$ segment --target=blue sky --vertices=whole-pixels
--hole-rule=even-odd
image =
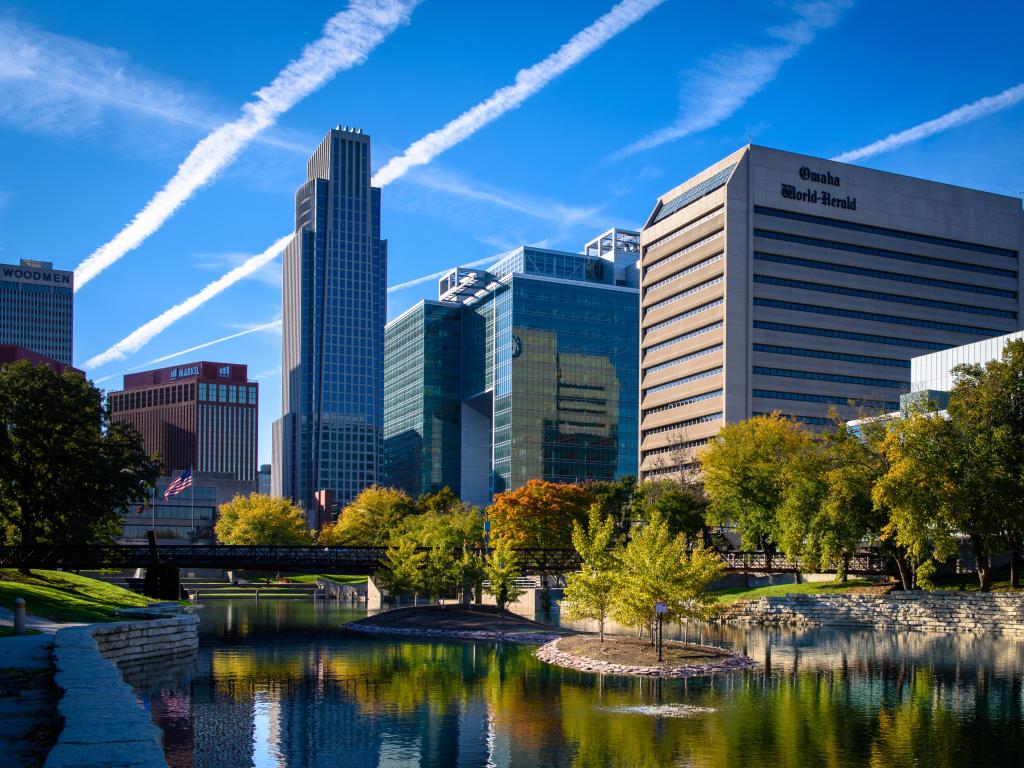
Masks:
[[[1024,5],[990,1],[981,13],[954,2],[695,3],[648,0],[643,12],[522,101],[434,157],[386,184],[383,196],[383,233],[390,243],[389,284],[393,285],[530,242],[576,251],[593,235],[612,226],[638,227],[661,194],[748,141],[829,158],[913,128],[985,97],[1003,95],[857,161],[872,167],[1013,195],[1024,192],[1020,139],[1024,122],[1024,87],[1024,58],[1019,41]],[[36,1],[0,5],[0,262],[34,257],[71,270],[118,234],[172,177],[197,143],[220,125],[238,119],[244,104],[321,35],[325,24],[349,3],[77,3]],[[375,169],[514,81],[517,71],[542,61],[612,8],[613,2],[467,2],[424,0],[407,19],[382,30],[363,61],[348,64],[287,106],[144,240],[82,286],[75,296],[75,362],[94,358],[291,231],[294,190],[305,178],[305,158],[335,124],[359,126],[372,136]],[[122,356],[88,369],[105,389],[120,386],[119,374],[188,347],[270,323],[280,314],[280,258],[273,259]],[[203,359],[244,363],[261,384],[260,460],[270,461],[270,424],[280,411],[280,335],[272,326],[162,363]],[[436,292],[434,282],[389,293],[389,318]]]

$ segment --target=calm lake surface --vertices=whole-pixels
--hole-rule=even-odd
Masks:
[[[745,652],[763,665],[755,671],[701,680],[667,681],[613,678],[547,667],[532,656],[533,647],[482,643],[421,643],[355,638],[340,633],[339,624],[363,615],[328,602],[266,600],[210,601],[201,611],[199,656],[192,665],[154,669],[147,679],[133,681],[141,699],[163,731],[168,763],[176,768],[427,766],[663,766],[780,768],[784,767],[895,766],[1024,766],[1024,643],[979,637],[845,630],[704,628],[705,641]]]

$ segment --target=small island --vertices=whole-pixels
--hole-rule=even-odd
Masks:
[[[732,653],[717,647],[672,641],[663,641],[662,661],[658,661],[658,648],[647,640],[620,636],[605,636],[603,643],[597,635],[588,633],[553,639],[538,650],[536,654],[539,659],[550,664],[580,671],[628,676],[644,676],[668,678],[680,678],[702,676],[753,668],[758,664],[747,656]]]
[[[364,634],[382,636],[398,636],[414,638],[509,642],[527,644],[540,644],[575,633],[569,630],[538,623],[492,605],[461,605],[438,605],[398,608],[344,624],[343,629]]]

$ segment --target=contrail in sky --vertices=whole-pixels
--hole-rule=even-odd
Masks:
[[[434,273],[418,277],[406,282],[387,287],[387,293],[391,293],[399,291],[442,277],[450,272],[451,268]],[[466,267],[477,267],[495,263],[501,259],[503,255],[498,255],[475,261],[461,266]]]
[[[900,132],[892,134],[876,142],[834,156],[832,160],[840,162],[853,162],[899,148],[922,139],[966,124],[1015,105],[1024,100],[1024,82],[992,96],[985,97],[951,111],[937,118],[922,123]]]
[[[205,287],[197,293],[169,309],[140,327],[105,351],[89,359],[83,364],[85,368],[95,368],[117,359],[122,359],[140,349],[152,339],[176,322],[194,311],[211,299],[244,278],[255,272],[277,257],[294,235],[289,234],[277,240],[270,248],[260,254],[256,255]]]
[[[129,372],[140,370],[146,366],[156,364],[225,342],[246,335],[273,328],[279,328],[283,322],[279,317],[278,319],[243,330],[229,335],[161,356],[129,369]],[[97,384],[124,374],[125,373],[116,373],[92,380]]]
[[[199,142],[179,167],[174,176],[116,236],[93,252],[75,270],[75,292],[140,244],[163,225],[165,221],[199,189],[213,181],[258,134],[272,126],[280,115],[325,84],[337,73],[361,64],[377,46],[401,24],[406,23],[419,0],[351,0],[349,7],[332,17],[327,23],[320,38],[306,46],[299,58],[289,63],[270,84],[255,93],[255,98],[243,106],[241,117],[218,128]]]
[[[500,88],[487,99],[473,107],[441,128],[414,142],[400,155],[393,158],[373,175],[372,184],[382,187],[398,179],[415,166],[427,164],[440,154],[461,142],[508,111],[519,106],[528,98],[544,88],[554,79],[577,64],[617,35],[634,24],[667,0],[623,0],[607,13],[575,35],[557,51],[538,63],[517,73],[513,84]]]

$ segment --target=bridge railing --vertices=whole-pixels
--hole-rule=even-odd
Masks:
[[[43,568],[73,570],[105,568],[146,568],[157,562],[165,566],[188,568],[202,568],[349,573],[371,573],[381,568],[386,558],[386,547],[294,547],[215,545],[159,545],[153,550],[147,545],[102,544],[75,546],[29,545],[0,547],[0,568]],[[578,570],[581,564],[580,555],[571,549],[521,548],[517,552],[523,574],[557,574]],[[737,572],[797,572],[819,569],[803,568],[799,562],[788,560],[779,554],[718,550],[727,570]],[[875,550],[864,550],[849,559],[846,568],[849,574],[886,574],[890,572],[888,561]],[[478,548],[475,553],[481,556],[486,552]]]

